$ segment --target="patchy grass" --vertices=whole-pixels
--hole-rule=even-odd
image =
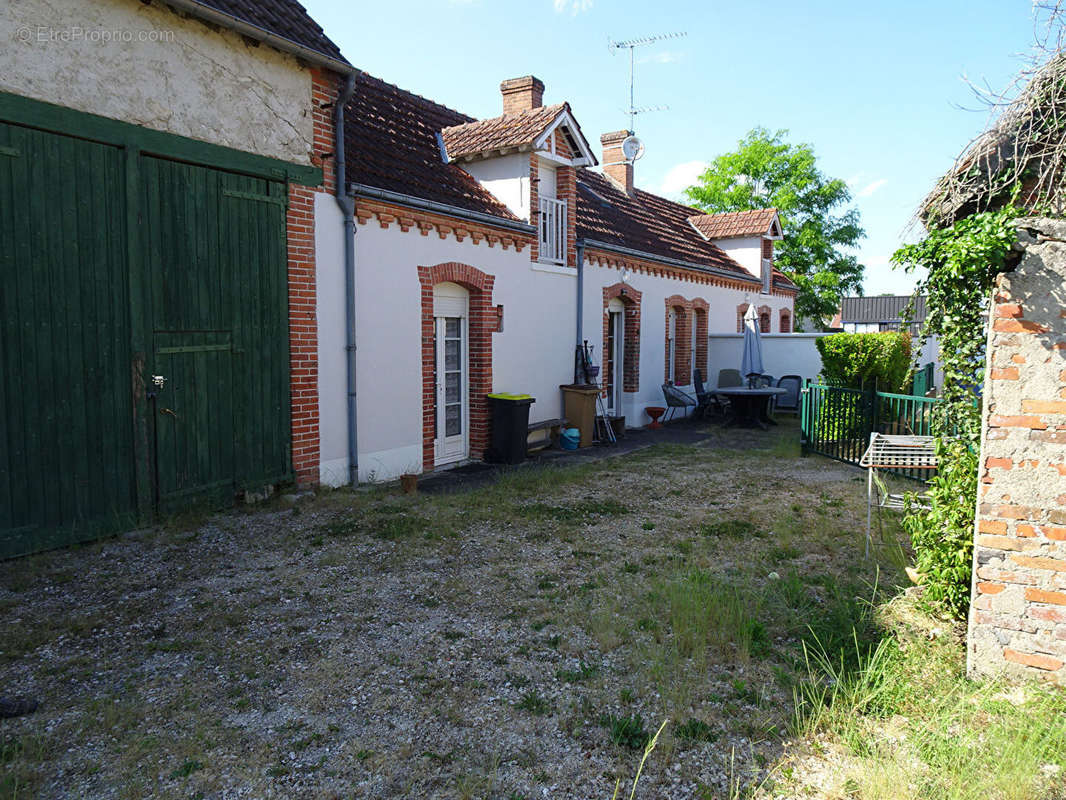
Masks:
[[[966,678],[963,642],[950,626],[932,621],[916,609],[913,597],[901,597],[868,611],[881,636],[855,634],[851,641],[826,645],[813,638],[806,648],[805,676],[797,687],[793,731],[809,749],[807,756],[779,766],[773,794],[823,792],[829,796],[843,796],[874,800],[901,800],[916,797],[1050,800],[1066,796],[1066,696],[1059,690],[1032,685],[1012,687],[995,681],[975,682]]]
[[[961,650],[946,625],[939,636],[913,634],[893,615],[906,551],[891,520],[870,561],[861,559],[864,486],[859,471],[798,455],[793,423],[767,434],[709,429],[713,439],[703,446],[665,445],[603,461],[508,471],[493,485],[446,495],[402,495],[391,486],[328,491],[288,509],[278,499],[253,510],[175,518],[156,530],[0,565],[0,678],[7,692],[40,696],[41,710],[25,718],[0,721],[0,797],[123,797],[349,796],[356,785],[365,796],[536,797],[557,793],[608,798],[617,779],[631,780],[652,731],[669,719],[645,764],[637,797],[670,796],[676,781],[684,796],[703,798],[776,797],[876,798],[960,796],[967,772],[986,775],[986,797],[1048,798],[1059,776],[1062,707],[1055,695],[967,683],[961,673]],[[1001,781],[992,765],[1005,752],[1012,759]]]

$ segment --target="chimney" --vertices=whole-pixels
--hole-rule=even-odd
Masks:
[[[632,133],[626,130],[622,130],[601,135],[603,172],[631,197],[634,193],[634,168],[632,163],[626,161],[622,151],[622,142]]]
[[[540,108],[543,104],[544,83],[535,77],[530,75],[503,81],[500,86],[503,102],[503,111],[505,115]]]

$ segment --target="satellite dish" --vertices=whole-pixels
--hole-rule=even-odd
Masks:
[[[634,135],[630,135],[623,141],[621,146],[624,157],[629,161],[634,161],[639,159],[643,156],[645,149],[643,142]]]

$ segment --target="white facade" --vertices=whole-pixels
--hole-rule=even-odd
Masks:
[[[761,254],[762,236],[742,237],[727,239],[713,240],[714,244],[725,252],[753,275],[761,278],[762,273]]]
[[[494,276],[493,303],[504,305],[503,331],[491,334],[493,355],[493,391],[531,394],[537,399],[530,411],[530,422],[561,417],[560,385],[572,382],[575,337],[576,275],[574,269],[546,267],[530,261],[530,248],[505,250],[499,245],[421,235],[416,227],[405,233],[395,224],[384,230],[375,222],[359,226],[355,242],[356,268],[359,480],[383,480],[423,469],[421,287],[417,268],[457,261]],[[347,400],[344,305],[345,292],[341,218],[331,197],[316,201],[316,217],[321,481],[334,486],[348,481]]]
[[[517,217],[528,222],[530,218],[530,161],[528,153],[516,153],[496,158],[461,163],[461,167],[475,178]]]
[[[305,165],[313,148],[310,73],[295,58],[265,45],[251,46],[239,34],[181,16],[164,7],[131,0],[7,0],[0,4],[0,29],[5,35],[0,51],[0,90],[161,131]]]
[[[758,286],[743,290],[714,286],[676,278],[658,277],[635,271],[628,278],[627,284],[641,293],[639,388],[637,392],[623,392],[622,412],[629,427],[643,426],[651,421],[643,409],[650,406],[662,406],[664,402],[662,387],[667,375],[665,341],[668,315],[667,298],[678,295],[688,300],[702,299],[708,303],[708,331],[711,336],[736,331],[737,307],[745,303],[771,306],[771,325],[777,326],[781,308],[793,309],[793,297],[781,295],[760,295]],[[593,345],[596,364],[602,362],[604,317],[603,288],[617,284],[622,279],[619,270],[606,267],[585,265],[583,315],[584,337]],[[705,383],[722,367],[739,367],[739,353],[735,363],[721,364],[708,352],[708,364],[693,363],[701,370]],[[676,382],[686,391],[691,391],[691,370],[685,370],[685,376],[679,375]],[[690,335],[696,336],[693,324]]]

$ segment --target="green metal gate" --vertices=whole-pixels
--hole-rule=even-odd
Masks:
[[[285,173],[274,180],[142,153],[134,140],[112,144],[0,121],[0,559],[82,540],[130,527],[156,509],[171,510],[205,499],[232,498],[235,492],[284,480],[291,475]],[[136,137],[140,129],[85,117],[108,135]],[[202,145],[210,163],[224,160],[220,149]],[[144,135],[153,146],[171,141],[150,131]],[[201,146],[181,139],[175,147],[200,153]]]

